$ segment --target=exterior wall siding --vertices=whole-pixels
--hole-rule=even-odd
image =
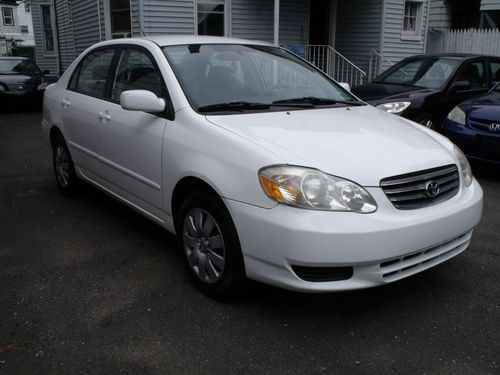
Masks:
[[[261,40],[272,43],[274,32],[274,1],[266,0],[232,0],[232,6],[231,19],[232,29],[231,36],[240,38]],[[297,44],[301,45],[308,44],[309,36],[309,0],[280,0],[280,29],[279,42],[283,44]]]
[[[337,18],[335,49],[366,72],[368,71],[370,50],[374,50],[379,51],[380,47],[382,8],[382,0],[372,0],[368,2],[363,0],[338,0],[337,7]]]
[[[274,2],[267,0],[256,0],[252,1],[244,0],[232,0],[232,13],[231,17],[232,21],[232,37],[260,40],[273,43],[274,6]]]
[[[97,4],[95,0],[80,0],[78,1],[72,1],[72,10],[73,30],[75,38],[75,53],[77,55],[93,44],[102,40],[102,27],[101,23],[102,18],[99,14]]]
[[[0,35],[4,36],[9,37],[12,35],[16,35],[21,33],[20,28],[18,16],[16,6],[10,5],[3,3],[4,4],[0,4],[0,8],[8,8],[12,9],[13,25],[4,25],[3,20],[2,14],[0,12]]]
[[[144,22],[143,20],[142,7],[140,3],[140,0],[132,0],[130,1],[131,5],[131,9],[132,19],[131,25],[132,29],[132,36],[134,37],[138,37],[142,36],[142,31],[141,26]]]
[[[500,10],[500,0],[482,0],[480,9],[481,11],[485,11]]]
[[[310,0],[281,0],[280,5],[280,43],[287,44],[296,44],[303,45],[309,43],[309,14]]]
[[[194,26],[194,0],[178,0],[174,1],[156,0],[145,0],[139,2],[140,6],[137,10],[138,15],[133,15],[137,18],[142,19],[142,27],[146,35],[151,34],[193,34],[195,29]],[[137,23],[134,32],[135,35],[140,35],[140,30]],[[136,6],[133,7],[135,12]]]
[[[59,47],[59,52],[61,69],[64,70],[71,64],[74,59],[76,54],[72,20],[71,9],[67,1],[65,0],[56,0],[56,16],[58,28],[58,34],[57,39]]]
[[[431,0],[430,4],[428,28],[431,29],[447,29],[451,27],[452,23],[452,18],[451,7],[448,1],[444,0]]]
[[[429,0],[422,1],[422,23],[420,37],[418,40],[408,40],[402,39],[402,26],[405,0],[385,0],[384,22],[383,29],[381,54],[394,63],[398,62],[403,59],[412,55],[421,54],[425,53],[425,41],[427,29],[428,13],[428,8]]]

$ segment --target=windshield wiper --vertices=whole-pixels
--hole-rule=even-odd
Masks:
[[[307,97],[303,97],[286,99],[282,100],[274,101],[273,104],[297,104],[301,103],[308,104],[316,106],[327,105],[332,105],[341,104],[357,106],[362,106],[366,104],[358,101],[352,100],[340,100],[310,96]]]
[[[242,101],[232,101],[234,102],[229,102],[213,104],[202,106],[198,108],[198,112],[208,112],[229,111],[233,111],[256,110],[263,110],[271,108],[269,104],[262,103],[258,103]]]

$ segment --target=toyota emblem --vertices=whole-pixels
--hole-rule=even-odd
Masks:
[[[425,184],[425,187],[426,193],[429,197],[433,198],[436,197],[439,193],[440,192],[440,188],[439,184],[433,181],[430,181]]]

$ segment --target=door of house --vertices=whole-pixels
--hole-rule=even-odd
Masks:
[[[332,0],[313,0],[315,1],[310,1],[309,44],[314,45],[330,45],[331,33],[330,31],[332,14],[331,10],[332,8]]]

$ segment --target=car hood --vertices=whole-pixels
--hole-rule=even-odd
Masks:
[[[495,122],[500,122],[500,93],[495,92],[480,96],[465,102],[460,105],[468,114],[470,118],[478,119]]]
[[[392,85],[377,83],[372,83],[353,87],[352,90],[353,94],[366,101],[380,103],[394,100],[413,99],[417,96],[433,92],[432,90],[424,88],[419,88],[410,86],[398,85]]]
[[[27,84],[31,84],[40,83],[42,80],[43,75],[34,75],[32,76],[20,74],[12,74],[14,75],[7,74],[3,74],[5,75],[0,75],[0,82],[9,85]]]
[[[381,179],[387,177],[454,163],[450,143],[440,136],[398,116],[391,115],[370,106],[361,107],[335,108],[229,115],[207,116],[208,121],[264,147],[278,157],[278,163],[306,166],[319,169],[327,173],[349,179],[365,186],[378,186]]]

